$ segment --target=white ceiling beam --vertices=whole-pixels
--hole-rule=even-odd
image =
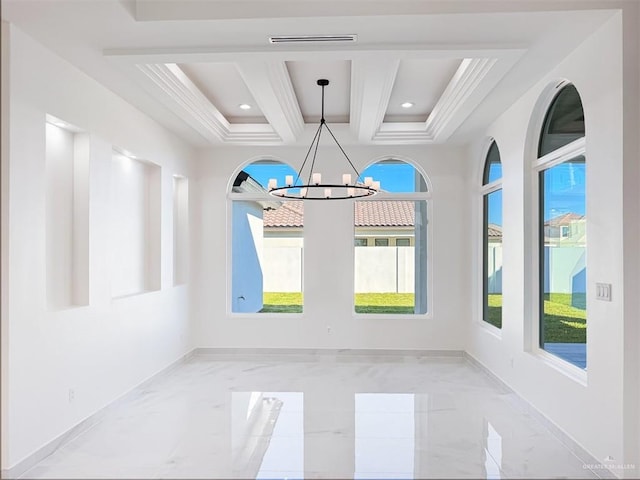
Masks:
[[[400,62],[399,57],[389,58],[382,58],[378,56],[364,59],[352,60],[350,120],[351,127],[360,141],[368,144],[374,137],[382,124],[388,105]]]
[[[459,116],[456,120],[456,115],[475,92],[486,75],[498,61],[494,58],[468,58],[463,60],[444,92],[427,119],[425,126],[428,135],[436,140],[441,136],[448,136],[463,122],[470,112],[469,108],[463,116]]]
[[[245,83],[253,96],[258,106],[269,123],[279,135],[285,143],[294,143],[302,133],[304,129],[304,122],[286,65],[284,61],[268,62],[237,62],[236,66]]]
[[[159,88],[153,92],[166,105],[170,107],[177,115],[209,141],[213,143],[278,144],[283,141],[270,125],[262,124],[231,125],[219,111],[176,64],[140,64],[136,67]]]

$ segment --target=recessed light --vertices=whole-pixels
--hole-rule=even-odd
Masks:
[[[414,103],[410,102],[405,102],[401,104],[401,107],[406,109],[410,108],[414,106]]]
[[[247,104],[241,104],[240,103],[239,108],[243,110],[248,110],[252,108],[251,105]]]

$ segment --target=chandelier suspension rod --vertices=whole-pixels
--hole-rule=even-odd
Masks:
[[[279,198],[299,200],[333,200],[361,198],[377,194],[380,189],[380,182],[375,182],[372,177],[366,177],[362,183],[358,183],[361,174],[338,141],[325,119],[325,87],[330,84],[328,79],[319,79],[316,84],[322,87],[321,98],[321,118],[317,129],[294,181],[294,177],[290,175],[285,176],[285,186],[277,187],[277,179],[269,179],[269,194]],[[323,126],[327,128],[332,139],[356,176],[352,182],[352,174],[346,173],[342,174],[342,182],[321,182],[321,172],[314,172],[321,139]],[[305,167],[311,157],[307,184],[299,184],[303,176]]]

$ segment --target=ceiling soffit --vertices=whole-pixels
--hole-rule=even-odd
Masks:
[[[487,49],[419,48],[414,47],[389,51],[343,50],[279,50],[270,54],[259,52],[205,52],[199,49],[183,52],[105,52],[111,59],[131,68],[150,93],[212,144],[295,144],[319,119],[319,92],[314,77],[334,79],[327,90],[327,121],[332,124],[347,124],[357,141],[366,144],[444,143],[508,71],[525,50],[517,48]],[[226,101],[227,97],[233,99],[248,98],[255,103],[253,113],[242,116],[234,112],[235,100]],[[396,103],[402,97],[423,109],[415,114],[409,108],[404,116]],[[225,84],[219,78],[223,73],[229,78]],[[426,119],[416,121],[421,114]]]

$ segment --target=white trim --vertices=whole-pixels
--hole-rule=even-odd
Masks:
[[[284,348],[276,347],[272,348],[232,347],[197,347],[192,352],[194,356],[206,355],[228,357],[236,361],[246,360],[247,356],[260,355],[263,360],[265,355],[281,355],[300,356],[290,360],[295,361],[316,361],[325,359],[319,357],[328,356],[341,358],[373,356],[392,359],[401,358],[409,359],[414,358],[418,359],[423,357],[434,358],[442,357],[447,358],[465,358],[466,354],[463,350],[421,350],[413,349],[409,350],[391,349],[362,349],[306,348]]]
[[[245,83],[265,117],[286,144],[295,142],[304,130],[304,122],[285,62],[280,60],[273,62],[239,62],[235,65]]]
[[[530,227],[529,235],[525,235],[525,245],[530,242],[530,263],[525,264],[525,307],[528,302],[531,308],[525,308],[524,327],[524,341],[523,350],[568,377],[583,385],[587,384],[588,372],[549,352],[540,347],[540,324],[541,320],[540,301],[543,292],[540,291],[540,278],[542,274],[540,267],[540,184],[539,173],[582,155],[586,155],[586,135],[552,151],[538,158],[538,147],[543,125],[550,108],[560,90],[573,83],[566,79],[560,79],[550,83],[541,93],[533,109],[527,133],[524,156],[525,164],[525,181],[527,180],[526,175],[530,175],[527,183],[530,189],[530,223],[525,222],[525,228]],[[532,167],[527,169],[527,163]],[[528,286],[527,281],[531,282]]]
[[[578,156],[586,154],[586,140],[584,136],[575,140],[570,143],[550,152],[534,161],[533,166],[534,170],[539,172],[573,159]]]
[[[536,346],[531,353],[541,361],[550,367],[560,372],[572,380],[586,387],[588,384],[587,370],[581,368],[565,360],[560,357],[549,352],[538,346]]]
[[[487,195],[496,191],[502,189],[502,179],[498,179],[488,184],[481,186],[480,190],[479,192],[482,196]]]
[[[475,276],[477,280],[475,286],[475,293],[472,298],[476,299],[473,309],[475,313],[474,318],[475,323],[497,338],[502,339],[502,329],[490,324],[484,317],[484,286],[485,282],[484,273],[485,269],[484,260],[484,201],[484,197],[503,189],[503,176],[485,185],[482,185],[489,152],[495,142],[499,154],[501,167],[502,167],[502,158],[498,144],[495,138],[490,136],[485,139],[482,150],[483,154],[480,158],[480,167],[479,171],[476,175],[476,185],[480,184],[477,194],[479,198],[476,211],[473,232],[476,232],[476,269]],[[501,204],[502,213],[504,213],[504,201]],[[501,321],[505,319],[502,315]],[[503,242],[504,240],[504,230],[503,232]]]
[[[230,124],[222,114],[176,64],[166,63],[168,64],[140,64],[136,67],[162,91],[161,100],[168,105],[188,124],[209,141],[213,143],[233,143],[278,144],[282,143],[282,139],[270,124]]]
[[[351,75],[352,73],[350,110],[351,114],[350,123],[352,129],[362,143],[370,143],[376,136],[385,116],[400,62],[400,58],[381,58],[377,55],[363,59],[352,59]]]

